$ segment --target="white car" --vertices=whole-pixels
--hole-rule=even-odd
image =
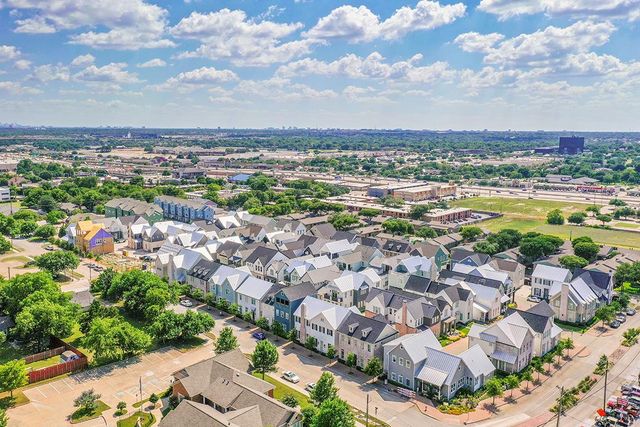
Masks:
[[[530,295],[527,299],[527,301],[533,302],[537,303],[541,301],[541,298],[533,295]]]
[[[297,383],[301,380],[300,379],[294,372],[290,371],[285,371],[282,376],[284,379],[292,383]]]
[[[305,388],[308,392],[312,392],[316,385],[316,383],[315,383],[311,382],[313,383],[308,383]]]
[[[193,304],[190,300],[186,299],[184,299],[180,301],[180,304],[185,307],[192,307],[193,305]]]

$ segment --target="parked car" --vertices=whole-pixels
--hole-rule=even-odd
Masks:
[[[259,341],[266,339],[266,334],[262,332],[257,331],[252,334],[253,338],[254,338]]]
[[[541,298],[537,296],[531,295],[527,298],[527,301],[533,302],[537,303],[541,301]]]
[[[632,308],[628,308],[626,312],[626,315],[631,316],[635,315],[636,314],[636,310]]]
[[[56,249],[51,245],[48,245],[43,248],[48,251],[52,251]]]
[[[282,376],[282,378],[292,383],[297,383],[301,380],[300,379],[294,372],[290,371],[285,371]]]
[[[185,299],[181,300],[180,301],[180,305],[184,306],[185,307],[191,307],[193,306],[193,302],[192,304],[191,300]]]
[[[627,322],[626,321],[626,316],[623,314],[618,313],[616,316],[616,320],[621,323]]]
[[[609,323],[609,325],[610,327],[616,329],[620,327],[621,325],[621,324],[618,320],[614,320]]]
[[[309,383],[305,386],[305,390],[309,391],[307,392],[312,392],[316,385],[316,384],[312,382],[313,383]]]

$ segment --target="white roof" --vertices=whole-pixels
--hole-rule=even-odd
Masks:
[[[347,316],[351,312],[358,314],[360,314],[356,307],[346,308],[342,307],[323,301],[311,296],[306,296],[294,314],[296,316],[301,317],[302,304],[305,306],[306,320],[311,320],[322,314],[327,320],[330,325],[333,329],[337,329],[340,324]]]
[[[571,274],[569,270],[564,268],[552,266],[544,264],[537,264],[533,271],[532,276],[533,277],[544,279],[552,281],[558,281],[560,282],[569,281],[571,277]]]
[[[350,243],[345,239],[341,240],[335,241],[330,241],[325,244],[321,250],[321,252],[338,253],[343,253],[349,251],[353,251],[358,245],[358,243]]]
[[[414,363],[424,360],[426,357],[426,348],[430,348],[441,349],[442,347],[440,343],[434,334],[430,329],[426,329],[425,331],[414,334],[408,334],[384,344],[385,354],[401,344]]]
[[[220,216],[216,218],[216,222],[223,228],[225,229],[235,227],[239,227],[240,223],[236,217],[237,216],[231,215],[228,215],[224,216]]]
[[[484,340],[492,342],[497,341],[520,349],[531,330],[527,322],[516,312],[497,322],[479,333],[479,337]]]
[[[408,273],[414,273],[418,271],[426,272],[431,270],[433,266],[432,261],[428,258],[421,256],[411,256],[402,260],[398,263],[402,265],[407,269]]]
[[[258,300],[262,299],[269,291],[273,285],[272,283],[250,276],[239,286],[236,292],[239,294],[245,295],[248,297]]]
[[[569,288],[569,296],[573,302],[579,305],[589,304],[598,300],[598,296],[593,291],[590,286],[579,277],[568,284]],[[556,282],[551,288],[549,292],[550,296],[553,297],[561,291],[562,285]]]
[[[457,263],[453,265],[452,271],[481,277],[498,281],[504,283],[508,281],[509,277],[508,273],[494,269],[490,264],[485,264],[479,267],[471,266],[461,263]]]

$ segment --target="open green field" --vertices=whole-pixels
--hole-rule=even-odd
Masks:
[[[615,230],[600,229],[566,224],[561,226],[546,224],[546,216],[549,211],[555,209],[560,209],[566,217],[573,212],[584,210],[590,204],[529,199],[501,198],[494,197],[490,198],[484,197],[482,198],[470,198],[451,202],[452,206],[502,213],[505,216],[480,223],[481,227],[493,231],[510,228],[525,232],[533,231],[557,236],[564,239],[568,239],[583,236],[589,236],[596,242],[601,244],[619,247],[640,248],[640,233]]]

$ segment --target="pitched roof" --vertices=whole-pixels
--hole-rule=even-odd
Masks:
[[[536,265],[532,274],[532,277],[540,278],[548,280],[562,282],[567,281],[571,278],[571,274],[569,270],[564,268],[543,264],[536,264]]]
[[[338,328],[337,332],[347,335],[355,339],[370,343],[376,343],[382,340],[398,334],[398,331],[385,322],[366,317],[358,313],[350,312]]]
[[[430,329],[426,329],[425,331],[414,334],[408,334],[384,344],[385,354],[390,350],[400,346],[404,349],[412,360],[414,364],[426,359],[426,348],[442,349],[442,347],[438,340]]]
[[[304,299],[305,297],[310,296],[316,293],[316,288],[311,282],[305,282],[298,285],[286,287],[280,291],[291,301],[295,301],[300,299]]]
[[[201,259],[190,269],[187,275],[195,277],[199,279],[205,280],[209,280],[221,265],[218,263],[205,259]]]

